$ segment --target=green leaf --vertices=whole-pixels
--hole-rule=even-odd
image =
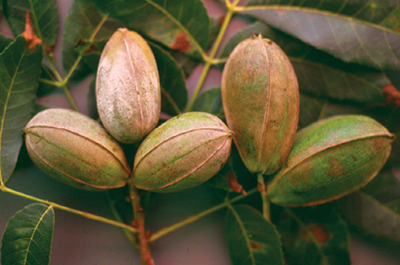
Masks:
[[[1,181],[4,183],[9,179],[14,169],[22,142],[22,130],[32,115],[35,104],[36,96],[38,85],[38,80],[41,74],[41,66],[42,54],[40,45],[33,49],[26,49],[27,44],[21,35],[0,54],[0,131],[1,135],[0,142],[0,152],[1,156],[0,165]]]
[[[231,259],[233,265],[267,264],[272,264],[276,265],[283,264],[283,257],[281,246],[280,237],[274,225],[266,221],[258,211],[248,206],[241,205],[229,207],[226,217],[226,228],[227,242]]]
[[[399,18],[399,5],[397,1],[377,0],[372,1],[370,0],[360,0],[356,1],[338,0],[329,1],[313,0],[294,1],[270,0],[248,0],[246,4],[250,6],[257,5],[274,5],[295,6],[299,8],[312,8],[324,11],[327,11],[352,17],[362,20],[382,25],[384,27],[397,31],[399,23],[398,16]]]
[[[365,109],[362,114],[370,116],[379,122],[391,132],[396,134],[396,138],[392,144],[392,148],[391,153],[385,167],[393,167],[395,168],[399,166],[400,162],[400,106],[388,104],[376,105],[378,106],[370,107]]]
[[[153,44],[149,44],[151,48],[156,60],[160,79],[161,91],[161,111],[170,115],[177,115],[183,112],[186,106],[188,98],[188,93],[185,80],[184,74],[182,69],[174,59],[174,58],[165,51],[158,46]]]
[[[310,94],[317,97],[323,97],[343,101],[351,101],[363,103],[384,103],[384,95],[382,88],[386,85],[391,83],[384,73],[376,72],[375,71],[356,73],[333,68],[328,65],[298,58],[291,57],[290,59],[297,76],[301,92]]]
[[[380,71],[354,64],[345,63],[324,52],[317,49],[283,33],[276,33],[274,39],[281,47],[288,56],[295,70],[298,79],[300,91],[314,96],[328,98],[341,101],[349,101],[363,103],[384,103],[384,95],[382,89],[385,85],[391,84],[385,73]]]
[[[104,12],[126,24],[130,28],[151,39],[161,43],[172,49],[178,50],[183,53],[194,55],[205,51],[209,42],[210,30],[210,21],[206,8],[201,0],[100,0],[91,0]]]
[[[232,157],[230,157],[227,162],[218,173],[205,183],[210,186],[214,188],[228,192],[232,192],[241,193],[247,195],[243,188],[241,184],[239,183],[238,178],[234,170],[232,165],[233,161]]]
[[[81,58],[78,51],[75,50],[75,46],[78,45],[82,41],[91,43],[94,40],[101,41],[108,40],[117,29],[124,26],[122,23],[118,22],[102,13],[91,3],[86,0],[75,0],[72,5],[68,16],[65,22],[65,28],[68,29],[64,31],[62,47],[62,56],[63,66],[66,71],[70,70],[76,62],[80,62]],[[76,69],[79,74],[83,76],[87,75],[90,70],[88,67],[81,63],[79,63]]]
[[[59,17],[57,0],[13,0],[5,2],[5,15],[14,34],[17,35],[21,34],[25,30],[26,16],[27,11],[29,10],[32,23],[34,27],[35,34],[45,43],[50,46],[54,45],[56,41],[59,24]]]
[[[339,115],[360,114],[363,112],[363,105],[357,104],[352,104],[334,103],[330,101],[325,99],[317,98],[303,94],[300,94],[300,106],[299,125],[299,129],[305,127],[318,120],[321,119]]]
[[[169,50],[170,55],[173,57],[178,64],[183,70],[186,77],[190,76],[191,74],[194,70],[201,62],[201,60],[196,59],[192,58],[187,55],[175,50]]]
[[[44,265],[49,263],[50,259],[51,244],[54,226],[54,211],[52,207],[43,204],[35,203],[25,207],[10,218],[3,236],[1,251],[1,264],[6,265],[26,264],[33,265]]]
[[[385,204],[387,204],[397,200],[400,198],[400,178],[396,177],[391,171],[382,173],[377,176],[367,185],[361,189],[361,191],[373,197],[377,200]]]
[[[214,188],[222,190],[229,192],[233,190],[231,188],[229,185],[228,178],[232,173],[233,175],[235,174],[229,163],[226,163],[218,173],[206,182],[206,184]]]
[[[51,93],[55,90],[59,88],[59,87],[56,86],[51,84],[46,83],[45,81],[52,82],[56,79],[52,77],[49,69],[44,65],[42,65],[42,73],[40,77],[39,84],[38,93],[37,93],[39,98],[40,97],[47,95]]]
[[[384,103],[384,97],[382,89],[385,85],[392,84],[384,72],[379,71],[352,63],[353,64],[346,63],[325,52],[319,50],[299,40],[281,32],[277,32],[274,37],[274,41],[276,41],[288,56],[295,70],[298,80],[301,92],[320,97],[343,101],[349,101],[363,103]]]
[[[343,0],[330,5],[321,1],[310,1],[296,1],[296,4],[282,4],[277,1],[254,1],[262,4],[243,8],[242,14],[246,14],[261,20],[274,27],[300,39],[305,42],[317,48],[327,52],[347,62],[352,62],[367,65],[379,69],[400,69],[400,36],[397,27],[388,26],[388,21],[399,20],[400,14],[398,4],[390,4],[383,1],[379,4],[371,1],[362,1],[358,4],[349,4]],[[381,12],[377,18],[371,14],[376,10]]]
[[[285,255],[285,260],[290,264],[299,264],[300,260],[302,264],[313,265],[334,265],[338,264],[342,265],[351,264],[349,249],[349,236],[345,222],[341,219],[337,213],[332,210],[332,206],[328,204],[314,207],[296,208],[290,208],[282,209],[281,215],[276,218],[277,229],[281,235],[283,247]]]
[[[384,104],[372,107],[366,109],[363,114],[370,116],[377,120],[391,132],[395,132],[396,133],[400,132],[400,106],[394,105],[388,105],[390,104],[384,105],[382,105]]]
[[[252,189],[258,185],[257,180],[257,173],[252,173],[248,170],[240,156],[239,152],[233,140],[232,144],[231,153],[230,159],[232,160],[231,165],[237,177],[239,183],[243,186],[244,190],[248,191]]]
[[[76,50],[80,55],[81,56],[83,61],[90,69],[92,73],[97,73],[98,65],[101,55],[102,51],[107,43],[106,39],[102,41],[98,41],[86,42],[82,41],[76,46]]]
[[[212,88],[204,91],[199,94],[194,103],[192,109],[194,111],[198,111],[207,112],[213,114],[221,119],[225,119],[223,107],[222,102],[221,91],[221,87],[216,87],[218,88]]]
[[[340,211],[349,222],[370,235],[378,239],[393,242],[400,243],[400,211],[399,207],[400,189],[400,179],[395,176],[390,172],[380,174],[360,191],[353,193],[337,201]]]
[[[300,108],[299,121],[298,125],[299,129],[303,128],[307,126],[316,121],[324,116],[323,112],[327,106],[328,102],[324,100],[301,94],[300,95]]]
[[[396,138],[392,144],[392,148],[391,153],[385,167],[390,168],[392,167],[397,168],[400,164],[400,106],[388,104],[384,104],[366,108],[362,113],[362,114],[370,116],[379,122],[391,132],[396,134]]]

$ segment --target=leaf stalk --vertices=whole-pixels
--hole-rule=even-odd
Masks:
[[[197,214],[195,214],[184,219],[170,226],[163,228],[158,231],[155,232],[150,236],[149,241],[152,242],[176,230],[194,222],[199,220],[204,217],[224,208],[227,207],[233,203],[242,199],[256,192],[257,190],[258,189],[253,189],[247,192],[247,196],[243,194],[237,196],[229,200],[227,200],[222,203],[217,205]]]
[[[201,74],[195,89],[192,97],[186,109],[186,111],[190,111],[191,110],[198,95],[203,85],[209,71],[211,67],[215,62],[214,61],[215,56],[220,46],[222,39],[225,34],[228,27],[230,21],[235,12],[235,8],[239,1],[236,0],[233,4],[229,4],[228,5],[229,1],[225,1],[227,2],[227,9],[228,7],[227,13],[223,21],[221,28],[208,57],[206,58],[204,67]]]
[[[265,183],[263,174],[262,173],[258,173],[257,177],[258,179],[258,183],[257,181],[258,186],[257,188],[260,193],[262,200],[262,213],[264,218],[269,222],[271,222],[270,211],[270,202],[267,196],[267,188]]]
[[[138,233],[137,229],[132,226],[131,226],[103,217],[86,212],[81,211],[68,207],[52,202],[45,200],[29,195],[17,191],[9,188],[3,184],[0,186],[0,190],[3,192],[15,195],[29,200],[45,204],[51,206],[56,209],[58,209],[84,217],[88,219],[94,220],[111,225],[117,227],[121,228],[132,233],[136,234]]]

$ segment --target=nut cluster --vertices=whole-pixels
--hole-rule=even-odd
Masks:
[[[217,173],[230,156],[232,133],[220,119],[211,114],[191,112],[172,118],[154,130],[159,120],[161,105],[160,85],[157,67],[154,55],[144,39],[138,33],[124,29],[120,29],[111,36],[103,51],[99,64],[96,83],[96,95],[98,111],[104,128],[97,122],[77,112],[60,109],[52,109],[41,112],[34,117],[25,128],[26,140],[28,152],[34,163],[49,176],[75,187],[90,190],[107,189],[121,187],[131,180],[138,188],[160,192],[172,192],[194,187],[206,181]],[[134,163],[133,177],[130,177],[131,171],[121,147],[114,139],[123,143],[140,143]]]
[[[155,129],[159,119],[161,102],[160,85],[156,62],[151,49],[140,35],[126,29],[119,29],[109,40],[102,53],[98,69],[96,84],[97,105],[103,127],[97,122],[77,112],[61,109],[51,109],[38,113],[25,128],[27,150],[34,163],[48,175],[74,187],[92,190],[122,187],[130,180],[138,188],[162,193],[179,191],[197,186],[214,176],[230,157],[232,137],[246,167],[250,172],[268,175],[275,174],[269,185],[268,192],[269,199],[274,203],[286,206],[297,206],[314,205],[338,198],[361,187],[371,180],[383,166],[389,156],[394,136],[375,120],[361,115],[335,117],[319,121],[296,132],[299,116],[299,90],[296,76],[290,61],[277,44],[260,36],[254,36],[240,43],[230,55],[223,71],[221,92],[227,127],[217,116],[200,112],[189,112],[170,119]],[[140,144],[131,170],[118,142]]]

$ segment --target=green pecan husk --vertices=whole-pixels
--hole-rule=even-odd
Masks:
[[[388,159],[394,137],[386,128],[370,117],[359,115],[350,115],[346,116],[338,116],[318,121],[298,131],[294,140],[293,147],[284,166],[277,173],[268,188],[268,196],[273,203],[285,206],[306,206],[324,203],[341,197],[361,188],[374,178]]]
[[[100,118],[105,128],[114,138],[123,143],[138,143],[155,128],[158,122],[161,108],[161,91],[158,71],[155,59],[151,49],[143,38],[135,32],[124,29],[119,29],[112,36],[106,45],[102,53],[99,63],[96,82],[96,97],[98,110]]]
[[[94,190],[109,189],[124,186],[129,178],[131,172],[123,151],[119,145],[106,131],[99,123],[82,114],[71,110],[63,109],[49,109],[39,113],[32,118],[24,130],[26,147],[29,155],[36,166],[48,175],[64,183],[74,187],[89,190]]]
[[[213,115],[207,113],[197,112],[189,112],[173,118],[164,123],[149,134],[139,147],[135,158],[134,167],[133,182],[135,186],[141,189],[164,193],[169,192],[174,192],[194,187],[203,183],[216,174],[226,162],[230,154],[232,133],[220,119]]]
[[[244,163],[250,172],[268,174],[273,174],[281,167],[289,154],[297,127],[299,115],[299,92],[297,79],[291,63],[280,47],[270,40],[255,36],[239,43],[230,55],[223,71],[221,88],[224,111],[228,126],[234,133],[233,139]]]

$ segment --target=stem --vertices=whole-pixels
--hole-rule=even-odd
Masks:
[[[65,86],[68,82],[73,73],[76,69],[82,59],[82,57],[83,56],[79,55],[72,66],[71,67],[67,74],[62,81]]]
[[[67,74],[64,78],[61,77],[55,66],[54,58],[48,54],[45,48],[44,49],[44,54],[47,59],[52,67],[52,71],[57,81],[55,83],[45,82],[50,84],[55,85],[62,88],[70,104],[75,111],[79,111],[74,100],[73,99],[67,86],[67,84],[73,73],[76,69],[82,59],[81,55],[78,56],[74,63],[69,70]],[[93,40],[107,19],[109,15],[105,15],[96,27],[92,33],[89,39],[89,41],[93,41]]]
[[[136,188],[132,182],[130,181],[129,186],[130,197],[133,209],[134,217],[134,225],[138,231],[137,240],[138,238],[138,245],[143,265],[154,265],[154,261],[152,257],[149,245],[149,238],[148,234],[145,229],[145,215],[143,209],[140,204],[140,196],[137,191]]]
[[[191,110],[196,99],[203,85],[209,71],[209,70],[214,63],[214,58],[219,47],[221,43],[223,37],[226,31],[230,21],[233,15],[236,11],[235,12],[235,7],[238,3],[240,1],[236,1],[232,4],[227,5],[228,10],[218,35],[209,55],[206,61],[193,95],[186,109],[186,111],[190,111]]]
[[[242,194],[215,206],[206,210],[202,212],[188,217],[184,219],[179,222],[167,227],[163,228],[158,231],[154,232],[150,237],[149,241],[152,242],[158,239],[163,236],[168,234],[176,230],[194,222],[208,215],[226,207],[233,203],[246,197],[247,196]],[[248,192],[247,191],[247,195],[251,195],[257,191],[257,189],[253,189]]]
[[[46,56],[52,67],[52,74],[53,72],[55,79],[56,77],[56,81],[52,81],[40,78],[39,81],[40,81],[47,84],[56,86],[57,87],[62,87],[63,90],[70,104],[75,111],[78,111],[78,109],[66,85],[68,81],[68,79],[62,79],[61,77],[50,60],[46,52]]]
[[[57,87],[60,87],[61,85],[59,82],[45,79],[41,78],[39,78],[39,82],[40,82],[50,85]]]
[[[65,93],[72,107],[77,111],[79,111],[78,110],[74,101],[66,85],[69,81],[70,78],[82,59],[82,55],[79,55],[63,80],[58,80],[63,84],[62,86]],[[109,15],[105,15],[93,31],[89,39],[89,41],[93,41],[95,37],[100,30],[103,25],[106,21]]]
[[[226,6],[229,8],[227,9],[232,9],[234,10],[240,1],[241,0],[235,0],[231,5],[230,0],[225,0]]]
[[[62,88],[70,104],[75,111],[79,111],[72,97],[68,88],[64,83],[62,86]]]
[[[257,178],[258,176],[258,187],[257,187],[261,195],[262,201],[262,213],[264,218],[269,222],[271,222],[270,211],[270,204],[269,200],[267,196],[267,189],[265,183],[264,178],[262,173],[258,173]]]
[[[200,92],[202,85],[203,85],[206,78],[211,65],[209,62],[207,62],[204,67],[201,74],[192,97],[186,109],[187,112],[191,110],[194,104],[195,100]]]
[[[14,190],[7,187],[3,184],[0,186],[0,190],[3,192],[9,193],[29,200],[39,202],[53,207],[54,208],[58,209],[75,214],[81,216],[82,216],[88,219],[94,220],[108,224],[112,225],[113,226],[118,227],[130,232],[131,233],[138,233],[137,229],[131,226],[109,219],[89,213],[73,209],[62,205],[37,198]]]

